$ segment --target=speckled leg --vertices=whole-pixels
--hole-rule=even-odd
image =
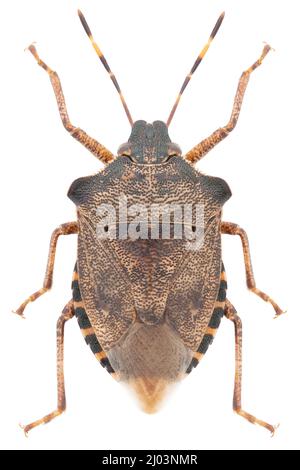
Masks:
[[[53,231],[51,238],[50,243],[48,258],[45,276],[43,286],[42,288],[35,292],[26,299],[14,313],[16,313],[21,316],[23,316],[24,309],[26,308],[27,304],[34,301],[49,290],[51,289],[53,280],[53,274],[55,259],[56,249],[57,243],[59,236],[64,235],[74,234],[78,233],[78,223],[74,221],[75,222],[69,222],[61,225]]]
[[[54,71],[46,64],[41,60],[34,45],[30,45],[28,49],[35,58],[37,62],[48,74],[54,91],[58,106],[61,119],[66,130],[77,140],[83,145],[101,161],[104,163],[108,163],[114,159],[114,155],[102,145],[79,128],[74,126],[70,121],[67,110],[65,101],[59,77],[55,71]]]
[[[221,234],[238,235],[240,238],[242,243],[246,275],[246,281],[248,289],[257,295],[265,301],[270,303],[273,307],[276,313],[275,318],[284,313],[284,312],[270,296],[260,290],[256,286],[252,265],[251,260],[249,243],[247,235],[245,231],[240,227],[236,224],[228,222],[221,222]]]
[[[246,419],[253,424],[257,424],[268,429],[271,433],[273,435],[276,429],[276,427],[265,422],[261,420],[250,414],[242,409],[242,402],[241,398],[242,386],[242,322],[235,309],[228,299],[226,299],[225,310],[225,316],[234,323],[235,333],[235,375],[234,386],[233,407],[234,411],[239,415]]]
[[[66,322],[74,316],[73,301],[74,300],[70,300],[63,309],[62,313],[57,322],[57,409],[44,417],[33,422],[25,426],[22,426],[26,435],[32,429],[40,424],[44,424],[49,422],[53,419],[61,414],[66,408],[65,386],[64,381],[64,327]]]

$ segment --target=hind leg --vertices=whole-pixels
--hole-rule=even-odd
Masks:
[[[233,407],[234,411],[239,415],[246,419],[253,424],[257,424],[269,430],[273,435],[276,429],[276,427],[267,423],[267,422],[261,420],[250,414],[242,409],[242,402],[241,398],[242,386],[242,322],[235,309],[228,299],[226,299],[225,312],[225,316],[234,323],[235,333],[235,375],[234,386]]]
[[[19,307],[14,313],[16,313],[21,316],[23,316],[24,309],[26,308],[27,304],[34,301],[49,290],[51,289],[53,280],[53,274],[55,259],[56,250],[58,238],[62,235],[74,234],[78,233],[78,223],[75,221],[73,222],[64,223],[54,230],[51,237],[48,258],[45,276],[42,288],[35,292],[26,299]]]
[[[74,316],[73,300],[70,300],[63,309],[62,313],[57,322],[57,408],[51,413],[46,415],[42,418],[35,421],[25,426],[22,426],[26,435],[32,429],[40,424],[44,424],[49,422],[53,419],[61,414],[66,408],[65,386],[64,381],[64,327],[66,322]]]

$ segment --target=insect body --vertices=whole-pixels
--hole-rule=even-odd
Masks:
[[[220,237],[220,213],[223,202],[230,196],[230,190],[223,180],[198,174],[181,156],[173,156],[164,163],[136,163],[132,157],[120,156],[103,171],[91,177],[81,178],[73,183],[68,194],[77,206],[79,230],[78,249],[78,273],[81,298],[93,328],[95,336],[105,351],[112,367],[122,380],[133,382],[145,390],[142,396],[148,410],[155,406],[157,390],[162,390],[162,380],[165,385],[180,378],[187,370],[193,358],[193,351],[203,348],[202,341],[217,299],[221,276]],[[187,250],[186,244],[190,242],[185,239],[118,239],[97,239],[97,209],[103,204],[117,205],[120,192],[126,195],[128,207],[142,204],[145,208],[159,201],[163,205],[167,204],[203,203],[207,225],[206,241],[200,250]],[[159,121],[150,125],[138,120],[134,125],[129,144],[134,148],[136,139],[144,138],[144,133],[150,130],[162,147],[161,131],[166,134],[166,125]],[[162,160],[169,157],[166,151],[163,155],[157,153]],[[143,158],[139,150],[136,159]],[[155,154],[154,150],[152,156],[154,162]]]
[[[265,46],[259,60],[243,73],[239,82],[231,117],[227,125],[219,129],[183,156],[179,147],[169,137],[168,128],[185,87],[204,56],[225,15],[220,16],[208,41],[185,80],[167,122],[155,121],[151,125],[142,120],[133,122],[117,81],[95,41],[83,15],[79,12],[80,19],[98,55],[119,93],[132,129],[128,142],[120,146],[117,157],[70,122],[58,76],[39,57],[33,44],[29,49],[39,63],[48,73],[54,90],[63,124],[68,131],[107,166],[95,175],[76,179],[71,186],[67,195],[76,204],[78,221],[61,225],[52,235],[46,275],[43,287],[27,299],[16,312],[22,316],[25,306],[51,288],[56,244],[60,235],[78,234],[78,253],[72,281],[72,298],[65,307],[57,325],[58,405],[56,411],[24,427],[25,432],[58,416],[65,408],[65,395],[63,371],[63,330],[65,322],[75,315],[87,343],[102,366],[118,380],[125,382],[136,391],[146,412],[155,411],[169,385],[181,380],[196,366],[209,347],[224,315],[234,323],[236,338],[236,369],[233,407],[236,412],[251,422],[259,424],[273,432],[275,427],[243,411],[241,403],[241,350],[242,332],[240,319],[226,295],[227,282],[221,254],[221,233],[239,235],[244,251],[247,287],[263,299],[271,303],[278,316],[283,312],[272,299],[256,287],[252,270],[247,235],[238,225],[221,221],[222,206],[232,194],[225,180],[202,174],[192,166],[228,134],[235,126],[240,110],[243,97],[251,72],[260,64],[271,47]],[[188,217],[181,211],[187,209]]]

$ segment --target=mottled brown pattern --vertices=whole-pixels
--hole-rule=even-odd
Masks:
[[[242,391],[242,322],[235,309],[231,303],[227,298],[226,303],[225,312],[225,316],[234,323],[235,333],[235,375],[234,386],[233,407],[234,411],[239,415],[246,419],[253,424],[257,424],[269,430],[273,435],[276,429],[276,426],[271,425],[266,422],[261,420],[250,414],[242,409],[242,401],[241,397]]]
[[[218,290],[221,265],[220,257],[221,251],[220,238],[218,228],[219,221],[217,217],[214,225],[206,235],[206,241],[204,246],[200,251],[188,253],[178,269],[170,290],[166,307],[166,315],[172,326],[179,332],[182,339],[186,346],[193,350],[197,349],[203,337],[211,315],[213,310]]]
[[[213,319],[215,311],[216,311],[220,322],[222,317],[224,313],[226,300],[227,280],[225,270],[223,265],[220,277],[220,288],[222,285],[222,293],[224,290],[224,300],[216,300],[209,323],[204,332],[203,337],[204,339],[208,334],[213,339],[217,333],[220,323],[215,323],[211,324],[211,320]],[[206,352],[202,350],[200,353],[201,347],[201,342],[198,350],[193,352],[193,357],[191,362],[186,372],[187,376],[193,369],[193,368],[197,366],[199,362],[204,356]],[[193,314],[194,310],[192,306],[191,311]]]
[[[107,163],[114,159],[114,155],[107,149],[101,144],[91,137],[86,134],[83,130],[73,125],[70,121],[67,110],[65,100],[62,89],[61,85],[60,80],[57,74],[40,59],[36,50],[35,46],[31,45],[28,48],[35,58],[40,66],[48,73],[55,95],[57,102],[58,107],[62,122],[67,131],[77,140],[83,145],[101,161]]]
[[[65,223],[56,228],[52,234],[50,242],[48,258],[45,276],[44,280],[43,287],[28,297],[20,306],[15,312],[16,313],[22,317],[24,310],[29,303],[34,301],[49,290],[50,290],[52,286],[54,265],[55,261],[55,256],[57,243],[59,236],[73,234],[78,233],[78,225],[76,221],[72,222]]]
[[[65,388],[64,379],[64,327],[66,322],[74,316],[73,302],[74,301],[70,300],[63,309],[62,313],[57,322],[57,326],[56,330],[57,334],[57,409],[41,418],[25,426],[22,426],[26,435],[32,429],[41,424],[45,424],[52,420],[59,415],[65,410],[66,406]]]
[[[236,224],[228,222],[221,222],[221,232],[224,234],[237,235],[240,237],[242,244],[244,258],[246,277],[247,288],[257,295],[265,301],[270,303],[273,307],[276,313],[275,317],[277,317],[284,313],[285,313],[270,296],[260,290],[256,286],[251,260],[249,243],[247,234],[246,234],[245,230],[240,227]]]
[[[259,66],[264,58],[271,49],[269,45],[265,45],[262,53],[259,59],[241,75],[238,86],[234,101],[232,113],[229,121],[227,125],[218,129],[212,134],[207,138],[202,141],[191,150],[185,155],[186,160],[190,161],[191,163],[195,163],[205,156],[213,147],[224,139],[234,128],[237,122],[240,112],[243,100],[244,95],[247,87],[251,72]]]
[[[220,217],[222,205],[230,195],[230,190],[223,180],[200,174],[180,157],[173,157],[167,164],[145,165],[133,164],[128,158],[118,157],[111,165],[96,175],[76,180],[69,189],[69,197],[77,204],[79,225],[78,266],[80,288],[88,315],[103,349],[107,351],[118,343],[136,319],[151,324],[167,320],[188,348],[196,350],[207,326],[217,297],[221,268],[220,247]],[[100,203],[118,204],[118,196],[126,193],[128,206],[139,203],[149,207],[151,203],[202,203],[204,207],[204,215],[206,231],[204,245],[199,251],[190,251],[186,249],[186,240],[161,241],[151,240],[102,240],[96,237],[96,227],[100,220],[96,210]]]
[[[174,157],[162,164],[137,164],[127,157],[119,157],[99,174],[78,179],[71,185],[68,195],[77,206],[79,225],[78,256],[78,273],[80,289],[86,312],[101,346],[106,352],[114,370],[143,397],[145,410],[153,410],[167,385],[183,377],[193,353],[198,347],[208,326],[217,297],[221,277],[220,236],[220,219],[222,206],[231,194],[227,184],[222,180],[199,173],[180,157]],[[167,203],[193,203],[193,224],[195,224],[195,204],[203,204],[204,212],[205,237],[203,247],[196,251],[187,250],[187,240],[139,239],[135,240],[101,239],[96,236],[97,226],[101,219],[96,210],[101,203],[109,203],[116,207],[119,203],[119,195],[126,195],[128,207],[139,203],[149,208],[152,203],[163,205]]]

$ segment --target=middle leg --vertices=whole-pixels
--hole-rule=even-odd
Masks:
[[[74,234],[78,233],[78,223],[75,221],[62,224],[57,228],[53,232],[51,237],[48,258],[45,276],[42,288],[35,292],[26,299],[19,307],[15,312],[17,315],[23,316],[24,310],[29,303],[34,301],[49,290],[51,289],[52,285],[56,250],[58,238],[62,235]]]
[[[284,312],[272,298],[268,295],[256,287],[256,284],[253,271],[251,260],[249,243],[248,239],[247,234],[244,229],[243,229],[236,224],[229,222],[221,222],[221,234],[237,235],[240,237],[242,244],[244,259],[246,275],[246,280],[247,286],[249,290],[257,295],[265,301],[270,303],[273,307],[276,313],[276,317],[284,313]]]

